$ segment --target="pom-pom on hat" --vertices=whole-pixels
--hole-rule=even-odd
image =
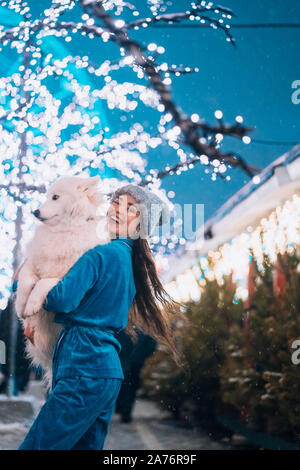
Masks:
[[[137,185],[132,184],[128,184],[119,188],[111,195],[110,199],[112,203],[120,194],[130,194],[139,204],[138,210],[140,210],[140,237],[149,236],[153,233],[156,226],[160,226],[166,224],[170,219],[170,211],[166,202],[162,200],[159,196],[147,189]]]

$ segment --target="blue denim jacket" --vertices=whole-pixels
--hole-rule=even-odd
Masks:
[[[61,281],[49,291],[43,307],[47,310],[55,313],[54,321],[64,326],[56,345],[53,358],[53,373],[56,381],[61,377],[83,376],[117,378],[124,379],[119,356],[121,345],[114,335],[124,329],[128,322],[128,313],[136,292],[133,274],[132,259],[132,249],[134,241],[129,238],[117,238],[104,245],[99,245],[83,254]]]

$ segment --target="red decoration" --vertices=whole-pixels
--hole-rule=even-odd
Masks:
[[[32,329],[28,324],[24,331],[24,336],[29,339],[29,340],[33,345],[34,343],[34,329]]]
[[[248,281],[248,297],[245,303],[245,309],[250,309],[251,305],[252,305],[256,289],[255,279],[257,274],[257,270],[256,265],[253,259],[252,258],[249,262]]]
[[[286,262],[287,257],[286,253],[282,254],[278,253],[275,263],[274,267],[273,278],[273,292],[277,295],[281,295],[285,294],[286,286],[286,277],[284,271],[284,266]]]

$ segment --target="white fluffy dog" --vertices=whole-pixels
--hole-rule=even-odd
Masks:
[[[99,176],[91,178],[63,177],[54,183],[48,190],[46,203],[33,213],[42,223],[37,226],[33,237],[26,249],[25,261],[20,270],[18,278],[18,286],[16,298],[16,312],[23,322],[25,329],[34,330],[33,345],[27,338],[26,343],[26,351],[33,364],[37,366],[41,365],[44,371],[44,382],[50,388],[52,375],[51,370],[52,357],[55,344],[62,327],[60,324],[53,322],[54,314],[44,310],[42,306],[49,291],[64,276],[83,253],[97,245],[109,242],[105,221],[105,217],[98,215],[99,205],[104,201],[103,196],[97,189]]]

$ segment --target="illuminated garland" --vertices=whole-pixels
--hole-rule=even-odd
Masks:
[[[229,242],[223,244],[216,250],[211,250],[205,255],[200,256],[193,266],[176,276],[174,280],[166,284],[166,288],[177,300],[184,301],[191,299],[198,300],[201,294],[201,287],[205,286],[206,282],[197,263],[199,262],[208,280],[216,280],[221,284],[223,275],[233,274],[232,279],[237,284],[236,298],[247,299],[248,295],[247,285],[249,264],[252,249],[260,270],[262,269],[263,253],[268,254],[272,263],[276,261],[277,253],[291,252],[295,245],[300,245],[300,197],[294,194],[291,200],[287,200],[282,206],[278,206],[268,217],[262,219],[256,228],[249,226],[246,231],[236,236]],[[168,266],[168,260],[164,261],[164,269],[171,270],[172,266]]]

